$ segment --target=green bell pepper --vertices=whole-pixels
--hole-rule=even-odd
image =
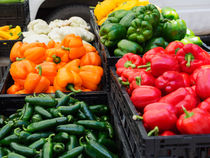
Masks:
[[[126,35],[126,28],[120,24],[110,23],[111,24],[106,24],[102,26],[99,32],[99,34],[101,38],[101,42],[107,47],[111,47],[115,46],[118,42],[119,40],[123,39]]]
[[[181,19],[177,19],[179,20],[171,20],[165,23],[164,22],[163,31],[163,35],[164,39],[165,39],[169,42],[177,40],[180,40],[184,38],[186,33],[187,27],[185,21]]]
[[[152,37],[153,32],[153,28],[150,22],[142,20],[137,18],[132,21],[130,26],[127,31],[127,39],[135,42],[142,43],[148,40]]]
[[[117,56],[122,56],[126,54],[126,53],[130,53],[139,54],[143,52],[143,48],[138,44],[135,42],[124,39],[120,41],[119,40],[118,45],[117,43],[118,48],[114,50],[114,55]]]
[[[175,20],[179,19],[179,16],[175,9],[169,7],[165,7],[161,9],[161,13],[164,18],[167,19],[171,20]]]
[[[142,7],[138,7],[135,11],[136,11],[136,14],[138,18],[143,20],[146,21],[147,21],[154,27],[158,25],[160,18],[160,13],[156,6],[152,4],[148,4],[148,5]]]
[[[201,39],[199,38],[201,37],[195,36],[190,36],[186,37],[180,41],[184,44],[188,44],[191,43],[196,44],[200,46],[202,46],[203,43]]]
[[[186,33],[185,37],[194,36],[195,36],[194,32],[190,29],[188,27]]]
[[[132,12],[129,13],[122,18],[119,23],[127,28],[129,27],[132,21],[136,18],[136,14]]]
[[[156,38],[154,38],[148,41],[146,44],[144,51],[145,52],[149,51],[149,50],[154,48],[157,47],[161,47],[165,48],[168,44],[168,42],[166,42],[164,38],[160,37]]]

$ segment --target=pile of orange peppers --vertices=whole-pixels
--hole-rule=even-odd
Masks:
[[[57,90],[60,90],[64,92],[68,92],[93,91],[98,90],[98,86],[100,82],[103,75],[103,68],[99,65],[101,65],[101,59],[95,47],[90,44],[83,44],[81,36],[75,36],[74,34],[66,35],[61,43],[59,42],[50,41],[47,46],[43,43],[25,43],[19,42],[15,43],[11,50],[10,59],[13,63],[11,65],[10,69],[10,73],[14,81],[14,83],[7,91],[8,94],[20,94],[43,93],[53,93]]]

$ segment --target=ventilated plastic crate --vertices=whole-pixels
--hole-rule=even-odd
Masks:
[[[111,89],[110,95],[113,101],[125,132],[131,146],[132,151],[135,157],[158,158],[206,158],[210,157],[210,135],[184,135],[166,136],[168,137],[160,136],[154,136],[148,137],[145,129],[143,125],[142,121],[134,121],[132,118],[133,115],[137,115],[138,113],[131,101],[129,96],[125,90],[126,89],[119,84],[117,77],[118,77],[116,73],[115,68],[111,68],[111,73],[110,71],[111,79],[110,81]]]

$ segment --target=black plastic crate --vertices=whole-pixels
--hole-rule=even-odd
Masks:
[[[119,84],[117,77],[118,77],[116,73],[115,68],[112,67],[110,72],[111,76],[110,85],[111,83],[111,90],[110,95],[113,101],[120,119],[125,132],[131,146],[132,151],[135,157],[161,158],[206,158],[210,157],[210,135],[178,135],[165,137],[163,136],[154,136],[148,137],[145,129],[143,125],[142,121],[134,121],[132,118],[133,115],[137,115],[138,113],[131,101],[129,96],[125,90],[126,89]]]
[[[103,104],[108,105],[108,106],[110,110],[110,114],[111,122],[114,127],[115,133],[115,142],[118,149],[119,158],[133,158],[132,152],[131,152],[129,144],[122,127],[121,122],[120,122],[115,109],[113,105],[113,101],[110,98],[107,93],[102,93],[98,94],[78,94],[74,96],[72,96],[80,100],[85,101],[88,105],[99,104]],[[20,95],[20,97],[17,96],[9,97],[0,96],[0,104],[1,108],[0,110],[0,114],[7,115],[14,113],[17,109],[22,108],[24,103],[24,96]]]

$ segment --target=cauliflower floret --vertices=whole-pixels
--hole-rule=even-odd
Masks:
[[[28,24],[27,29],[28,27],[28,31],[33,31],[34,33],[41,34],[48,34],[50,31],[50,29],[47,23],[44,21],[40,19],[37,19],[32,21]]]
[[[59,27],[70,26],[71,22],[68,20],[63,20],[57,19],[55,20],[50,22],[49,26],[51,29]]]
[[[54,40],[56,42],[61,42],[64,37],[63,33],[62,33],[60,28],[55,28],[53,29],[52,29],[48,35],[50,39]]]
[[[70,22],[70,26],[75,27],[81,27],[87,30],[90,30],[90,27],[85,20],[80,17],[76,16],[71,17],[68,21]]]
[[[29,36],[28,36],[23,39],[23,42],[31,43],[36,42],[45,43],[47,45],[50,40],[48,36],[43,34],[39,35],[38,34],[34,34]]]

